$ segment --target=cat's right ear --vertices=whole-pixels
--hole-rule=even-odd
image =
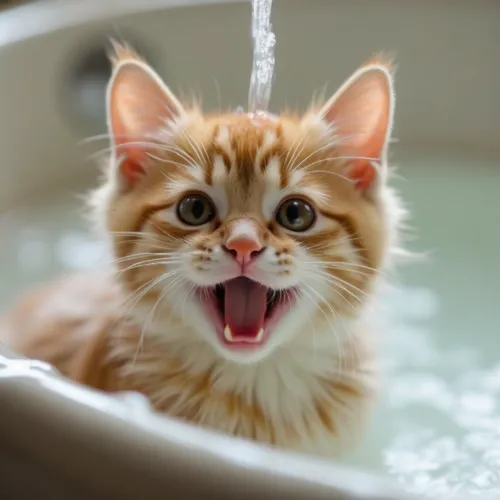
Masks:
[[[377,58],[354,73],[329,100],[319,112],[319,116],[333,139],[333,145],[339,157],[343,157],[347,162],[345,174],[361,192],[370,195],[383,183],[386,176],[388,148],[392,129],[395,100],[391,67],[390,63]]]
[[[121,185],[125,187],[132,187],[146,172],[148,153],[154,154],[155,149],[160,143],[160,137],[164,140],[186,113],[181,104],[159,77],[154,70],[141,60],[129,59],[118,63],[115,67],[108,86],[107,97],[107,109],[108,131],[111,137],[113,157]]]

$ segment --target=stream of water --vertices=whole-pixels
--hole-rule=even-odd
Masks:
[[[275,36],[272,31],[271,18],[272,0],[252,0],[252,35],[254,52],[253,53],[253,61],[249,91],[248,111],[251,113],[266,112],[268,109],[272,89],[275,59],[274,56]]]

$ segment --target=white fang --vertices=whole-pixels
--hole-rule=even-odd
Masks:
[[[259,343],[261,342],[264,335],[264,328],[261,328],[258,333],[255,337],[249,337],[234,339],[233,334],[231,330],[229,325],[226,325],[224,331],[224,336],[227,341],[231,342],[235,342],[235,341],[239,342],[250,343]]]

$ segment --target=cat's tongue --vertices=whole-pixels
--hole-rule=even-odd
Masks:
[[[267,288],[260,284],[244,277],[240,277],[231,280],[225,283],[225,321],[226,327],[225,334],[227,341],[257,341],[262,337],[267,303]]]

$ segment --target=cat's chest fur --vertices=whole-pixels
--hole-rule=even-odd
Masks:
[[[320,455],[334,457],[341,455],[360,439],[368,411],[376,391],[376,373],[370,348],[360,335],[352,334],[349,340],[334,339],[329,329],[323,332],[317,331],[314,340],[308,331],[258,364],[234,364],[219,357],[209,345],[185,332],[177,330],[175,335],[147,334],[139,345],[135,336],[125,340],[123,336],[112,345],[111,357],[119,366],[119,389],[140,391],[148,396],[157,410],[233,435],[252,439],[284,448],[309,452]]]

